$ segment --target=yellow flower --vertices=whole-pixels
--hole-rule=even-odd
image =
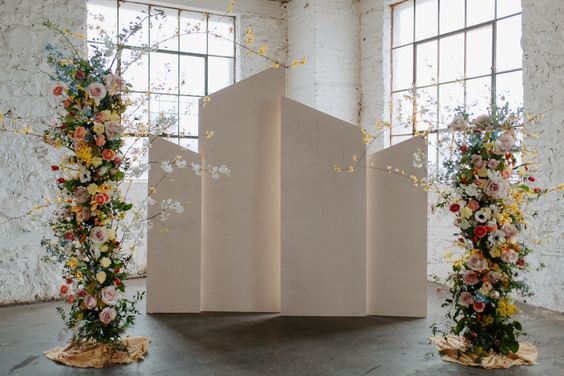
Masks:
[[[112,186],[111,185],[107,183],[103,183],[99,188],[100,193],[105,193],[112,190]]]
[[[101,252],[103,252],[104,253],[108,251],[108,247],[107,244],[104,244],[99,247]]]
[[[103,159],[97,156],[93,156],[95,157],[92,157],[92,161],[91,162],[93,166],[97,168],[98,167],[103,164]]]
[[[67,265],[71,268],[75,269],[78,263],[78,260],[74,257],[71,257],[67,263]]]
[[[90,195],[93,195],[97,193],[98,191],[98,186],[95,184],[93,183],[88,185],[87,190]]]
[[[499,314],[503,317],[508,317],[518,312],[518,310],[516,306],[510,302],[509,298],[505,297],[499,301],[498,306],[498,310]]]
[[[82,272],[80,271],[76,271],[75,276],[78,281],[82,280],[83,276]]]
[[[481,177],[487,177],[488,175],[488,170],[484,168],[478,171],[478,175]]]
[[[495,247],[489,250],[489,252],[491,257],[496,258],[501,256],[501,252],[499,248]]]
[[[92,163],[92,151],[91,147],[85,144],[81,144],[83,145],[79,145],[78,149],[76,151],[76,156],[81,160],[89,167]]]
[[[57,149],[62,147],[63,145],[63,143],[61,139],[56,139],[54,143],[54,147]]]
[[[99,283],[103,283],[106,279],[106,273],[102,271],[100,271],[96,273],[96,279]]]
[[[461,217],[466,219],[471,217],[472,215],[472,210],[466,206],[460,210],[460,213]]]
[[[493,317],[488,315],[483,318],[483,322],[484,326],[488,326],[492,324],[494,321]]]
[[[108,232],[108,239],[110,240],[114,240],[116,236],[115,230],[113,229],[109,229]]]

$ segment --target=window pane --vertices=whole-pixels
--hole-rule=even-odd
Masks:
[[[410,88],[413,83],[413,46],[410,45],[393,50],[392,54],[393,64],[393,79],[392,86],[394,91]]]
[[[180,18],[180,50],[186,52],[200,53],[205,54],[207,49],[206,20],[204,15],[200,13],[182,11]]]
[[[148,7],[145,5],[119,2],[119,31],[126,45],[139,46],[146,45],[149,43],[148,36]],[[141,28],[133,34],[129,33],[130,27],[141,24]]]
[[[204,58],[189,56],[180,56],[180,94],[197,95],[201,96],[205,95],[205,60]]]
[[[153,94],[150,98],[150,118],[152,127],[159,127],[164,124],[169,124],[163,132],[174,135],[178,135],[178,96],[172,95],[167,95]]]
[[[117,27],[117,8],[115,0],[88,0],[88,16],[87,20],[88,28],[88,40],[97,41],[103,40],[104,34],[111,38],[111,40],[115,42]]]
[[[464,108],[464,85],[462,81],[441,85],[439,87],[439,99],[440,109],[439,128],[446,128],[451,122],[455,114]]]
[[[467,26],[469,26],[488,21],[493,20],[495,16],[495,0],[467,0]]]
[[[491,25],[467,32],[467,61],[466,76],[469,78],[487,74],[491,74],[492,58],[492,30]]]
[[[497,16],[498,18],[517,13],[521,12],[521,0],[497,0]]]
[[[413,95],[411,91],[405,91],[392,94],[392,127],[391,134],[401,134],[412,133],[413,129],[412,123],[413,111]]]
[[[164,8],[151,8],[150,32],[151,46],[161,49],[176,51],[178,50],[178,39],[177,35],[178,31],[178,11],[174,9]],[[164,15],[159,15],[161,11]]]
[[[437,35],[438,31],[438,4],[437,0],[416,0],[416,31],[415,36],[416,40],[420,40],[428,38]]]
[[[421,86],[433,84],[437,83],[437,40],[429,42],[417,46],[417,86]]]
[[[491,104],[491,77],[485,77],[483,78],[468,80],[466,83],[466,106],[468,112],[476,116],[487,113],[488,109]]]
[[[462,33],[449,37],[440,39],[440,51],[439,78],[440,82],[459,80],[464,78],[464,34]]]
[[[232,58],[209,57],[208,62],[208,93],[212,93],[233,84],[234,80],[234,63]]]
[[[126,128],[126,132],[136,134],[147,129],[148,123],[148,107],[149,101],[147,95],[143,94],[132,93],[127,96],[127,98],[129,105],[126,110],[124,115],[122,118],[123,124]]]
[[[505,103],[509,103],[510,108],[514,111],[523,106],[523,94],[522,71],[508,73],[497,75],[496,78],[496,87],[497,105],[502,107]]]
[[[196,153],[198,153],[198,139],[185,139],[181,138],[180,141],[180,146],[182,146]]]
[[[234,47],[233,43],[234,37],[234,26],[233,19],[229,17],[210,15],[209,18],[208,51],[209,54],[227,56],[234,56]]]
[[[151,81],[150,83],[152,91],[164,93],[177,93],[178,87],[178,55],[176,54],[162,53],[154,52],[150,54],[150,75]]]
[[[122,52],[122,57],[121,59],[122,63],[121,68],[123,77],[125,78],[126,82],[132,85],[131,89],[135,91],[141,91],[145,92],[148,91],[148,54],[143,54],[139,51],[124,49]]]
[[[417,103],[416,130],[421,131],[433,130],[436,129],[437,113],[437,87],[427,87],[429,88],[418,89],[416,101]]]
[[[395,145],[407,140],[411,139],[414,136],[410,135],[404,135],[400,136],[392,136],[392,145]]]
[[[180,127],[180,136],[198,136],[198,102],[199,98],[191,97],[185,97],[181,96],[180,99],[179,125]]]
[[[497,22],[496,65],[496,70],[499,72],[508,70],[521,68],[522,64],[521,33],[521,16],[514,16]]]
[[[465,0],[450,0],[446,1],[440,1],[440,33],[443,34],[452,31],[464,28],[465,6]]]
[[[414,20],[413,0],[409,0],[393,6],[393,46],[398,46],[413,42]]]
[[[123,141],[123,145],[121,148],[121,152],[123,153],[125,161],[130,163],[131,168],[127,170],[128,177],[135,179],[139,179],[144,180],[148,179],[148,170],[146,166],[148,162],[148,138],[144,137],[124,137]]]

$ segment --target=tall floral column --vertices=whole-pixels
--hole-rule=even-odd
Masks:
[[[122,78],[108,70],[101,55],[96,55],[90,60],[82,59],[79,54],[68,56],[50,46],[49,57],[57,83],[52,94],[61,99],[62,111],[58,121],[44,133],[44,141],[56,148],[64,148],[65,155],[57,165],[51,166],[59,187],[58,207],[51,223],[55,240],[43,240],[44,245],[52,256],[64,263],[63,282],[59,289],[71,308],[67,313],[62,307],[59,311],[73,337],[71,345],[64,349],[53,349],[46,354],[49,358],[76,366],[100,367],[107,363],[121,363],[141,358],[148,347],[148,338],[126,339],[122,338],[127,328],[133,324],[137,311],[134,303],[142,298],[142,294],[137,294],[132,301],[124,297],[125,288],[126,266],[131,257],[118,235],[119,224],[133,205],[126,202],[119,189],[128,167],[126,156],[121,152],[123,129],[119,121],[126,108],[121,94],[127,87]]]
[[[527,201],[538,197],[544,191],[533,186],[535,181],[527,164],[518,162],[518,157],[524,157],[526,150],[516,142],[522,129],[522,119],[504,107],[489,115],[482,115],[470,122],[467,114],[459,114],[450,126],[457,144],[454,156],[445,163],[449,183],[453,189],[451,193],[445,194],[439,206],[447,207],[456,215],[455,223],[459,230],[457,243],[464,251],[463,257],[454,263],[453,270],[448,279],[452,297],[446,300],[444,306],[451,308],[447,316],[454,324],[446,333],[434,328],[435,334],[443,333],[433,339],[447,360],[493,368],[507,367],[513,364],[534,364],[537,350],[529,343],[519,343],[518,336],[522,330],[522,325],[512,317],[518,310],[511,297],[514,292],[525,295],[529,293],[526,282],[518,277],[527,267],[526,256],[531,252],[520,235],[526,227],[525,205]]]

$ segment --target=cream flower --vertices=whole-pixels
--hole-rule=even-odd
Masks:
[[[111,260],[107,257],[102,257],[104,258],[100,259],[100,265],[105,268],[108,268],[111,264]]]
[[[87,95],[92,99],[93,99],[96,104],[99,104],[102,99],[104,99],[107,93],[106,89],[103,84],[97,83],[91,83],[86,89]]]
[[[456,132],[461,132],[465,130],[468,126],[468,124],[463,115],[459,114],[457,114],[449,125],[448,128]]]
[[[90,237],[93,243],[102,244],[100,243],[105,243],[108,239],[108,232],[107,228],[99,226],[96,226],[91,229]]]
[[[118,94],[126,89],[126,85],[125,80],[121,77],[117,75],[111,74],[106,74],[108,75],[104,76],[105,87],[110,95],[114,95]]]
[[[98,271],[95,276],[97,281],[100,283],[104,283],[106,279],[106,273],[103,271]]]

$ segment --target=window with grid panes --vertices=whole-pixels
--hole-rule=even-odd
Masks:
[[[88,43],[90,48],[101,41],[97,26],[108,34],[115,42],[119,30],[126,28],[133,22],[138,22],[137,17],[148,18],[143,21],[141,30],[126,42],[122,60],[128,61],[134,52],[133,48],[145,45],[153,46],[158,43],[156,50],[144,54],[124,72],[124,77],[132,86],[132,99],[143,97],[151,93],[144,109],[136,110],[136,114],[144,113],[143,121],[154,121],[162,114],[175,117],[176,121],[163,136],[181,145],[197,151],[198,147],[198,100],[235,82],[235,17],[168,7],[133,1],[103,0],[88,0],[88,24],[92,26],[88,30]],[[159,19],[153,16],[162,11],[166,17]],[[125,139],[126,148],[133,141]],[[223,38],[215,37],[220,34]]]
[[[521,32],[521,0],[408,0],[392,5],[391,92],[391,119],[390,144],[395,144],[411,137],[418,131],[431,130],[430,143],[436,147],[439,138],[450,122],[457,108],[461,107],[475,115],[484,114],[492,103],[503,105],[506,101],[515,110],[523,104]],[[439,148],[429,148],[437,152],[429,155],[430,162],[437,163],[440,153]]]

